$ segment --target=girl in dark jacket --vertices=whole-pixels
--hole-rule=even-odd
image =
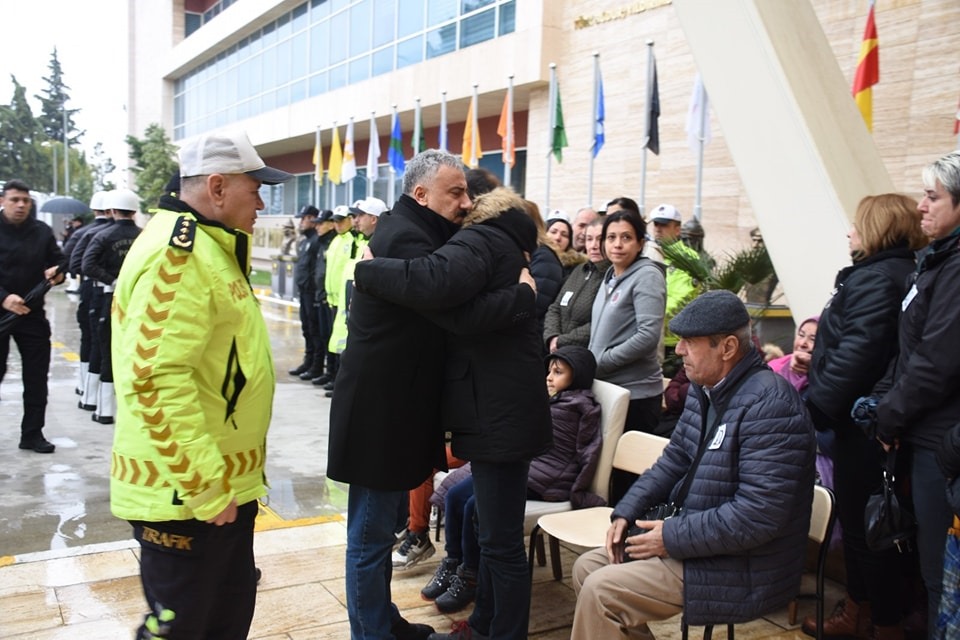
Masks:
[[[553,446],[546,452],[531,461],[527,483],[526,499],[560,503],[569,500],[574,508],[604,505],[604,500],[589,490],[598,464],[601,445],[600,408],[591,390],[597,363],[592,354],[586,347],[566,346],[546,357],[546,384],[549,395],[553,428]],[[433,600],[442,613],[452,613],[463,609],[474,599],[480,550],[473,521],[475,506],[473,483],[467,466],[448,475],[430,500],[444,509],[446,556],[420,595],[428,600]]]
[[[850,422],[850,409],[859,396],[868,395],[896,355],[899,311],[910,272],[914,269],[914,251],[925,244],[915,200],[897,193],[865,197],[858,206],[853,226],[848,234],[853,264],[838,273],[833,294],[821,315],[808,376],[808,407],[817,430],[834,432],[834,482],[844,550],[848,595],[824,624],[825,636],[863,636],[872,622],[876,637],[902,638],[900,555],[895,549],[878,553],[867,549],[864,531],[864,510],[868,496],[880,487],[882,452],[878,444]],[[815,636],[816,622],[812,616],[803,621],[803,631]]]

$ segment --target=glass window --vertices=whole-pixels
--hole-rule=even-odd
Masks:
[[[277,107],[276,100],[276,94],[272,90],[263,94],[261,100],[260,107],[255,113],[260,113],[267,112]]]
[[[185,14],[185,37],[189,36],[202,26],[202,16],[199,14],[189,12]]]
[[[276,22],[270,22],[262,28],[261,35],[262,46],[265,47],[276,43],[277,39]]]
[[[291,66],[292,65],[291,54],[292,45],[291,40],[284,40],[277,45],[276,49],[276,67],[274,85],[285,85],[291,80]]]
[[[465,14],[480,8],[493,4],[495,0],[461,0],[461,14]]]
[[[281,40],[288,38],[292,35],[291,13],[285,13],[278,17],[277,22],[277,31],[278,39]]]
[[[354,60],[349,63],[349,83],[351,84],[360,82],[369,78],[370,76],[370,56],[363,56]]]
[[[307,27],[308,7],[307,3],[304,3],[294,9],[292,13],[292,28],[295,33]]]
[[[290,99],[291,103],[295,103],[306,98],[308,89],[308,84],[307,80],[300,80],[291,85],[290,90]]]
[[[296,80],[304,77],[308,74],[307,32],[301,32],[295,36],[291,42],[291,66],[290,77]]]
[[[394,59],[394,48],[392,45],[384,49],[374,52],[372,56],[372,75],[375,76],[392,71]]]
[[[330,23],[330,33],[329,37],[330,47],[330,63],[333,64],[345,60],[347,56],[348,22],[349,12],[342,12],[332,17]]]
[[[421,62],[423,58],[423,40],[422,36],[417,36],[402,42],[397,45],[397,69]]]
[[[512,0],[500,6],[499,11],[500,16],[499,25],[499,35],[503,35],[515,32],[515,17],[516,9],[515,2]]]
[[[454,51],[456,47],[456,36],[457,24],[453,23],[431,31],[427,35],[427,52],[426,57],[429,59]]]
[[[397,27],[397,33],[398,39],[420,31],[424,28],[424,0],[399,0],[399,5]]]
[[[332,0],[332,11],[334,12],[347,6],[350,4],[351,0]]]
[[[274,92],[275,100],[275,105],[278,109],[280,107],[287,106],[290,102],[290,93],[289,86],[283,86]]]
[[[328,16],[330,11],[330,5],[328,0],[311,0],[311,22],[316,22]]]
[[[375,0],[374,8],[373,35],[373,47],[380,46],[395,40],[396,22],[396,0]]]
[[[349,51],[351,57],[364,53],[370,50],[371,34],[371,8],[369,0],[363,0],[352,6],[349,12],[350,16],[350,28]]]
[[[329,22],[325,21],[312,27],[310,39],[310,71],[317,71],[325,69],[329,64],[329,43],[328,39],[329,27]]]
[[[331,91],[346,85],[347,66],[345,63],[338,66],[331,68],[329,72],[329,90]]]
[[[272,47],[265,50],[261,57],[262,63],[261,67],[262,71],[262,82],[259,88],[262,90],[268,90],[276,88],[277,48]]]
[[[259,31],[250,36],[249,45],[249,55],[253,56],[259,53],[262,49],[263,45],[263,40]]]
[[[495,34],[495,9],[491,9],[462,20],[461,24],[460,47],[464,48],[493,38]]]
[[[452,19],[457,16],[458,4],[458,0],[428,0],[427,26],[432,26]]]
[[[328,77],[326,72],[322,72],[314,75],[309,80],[309,94],[311,97],[323,94],[327,92],[327,83]]]

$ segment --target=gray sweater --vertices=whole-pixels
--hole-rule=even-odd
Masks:
[[[631,399],[650,398],[663,392],[663,386],[658,347],[661,343],[666,301],[666,289],[663,271],[650,259],[641,257],[616,278],[612,265],[607,271],[593,304],[589,348],[597,360],[596,378],[619,385],[629,390]]]

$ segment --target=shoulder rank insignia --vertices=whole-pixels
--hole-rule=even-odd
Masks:
[[[192,251],[194,244],[197,226],[196,221],[185,216],[180,216],[175,225],[169,243],[170,246],[188,251]]]

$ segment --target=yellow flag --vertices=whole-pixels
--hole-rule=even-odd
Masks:
[[[322,148],[319,141],[319,135],[313,151],[312,162],[315,168],[315,177],[318,185],[323,185],[323,165]]]
[[[333,127],[333,137],[330,154],[330,160],[328,168],[328,176],[330,181],[335,184],[341,184],[341,175],[343,158],[341,144],[339,138],[338,127]]]

